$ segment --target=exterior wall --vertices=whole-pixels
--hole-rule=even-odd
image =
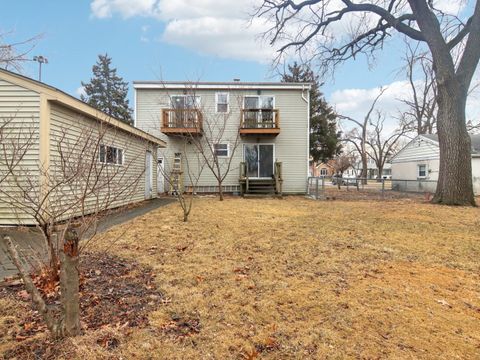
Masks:
[[[476,195],[480,195],[480,156],[476,157],[472,157],[472,175],[474,192]]]
[[[33,91],[4,80],[0,79],[0,125],[5,127],[3,131],[5,138],[3,141],[7,144],[7,156],[12,155],[8,144],[12,141],[25,146],[28,142],[28,149],[18,167],[23,169],[24,174],[34,185],[38,178],[39,170],[39,129],[40,107],[40,94]],[[0,195],[0,225],[10,225],[29,222],[32,217],[27,214],[12,210],[12,208],[8,203],[8,198],[5,198]],[[4,179],[6,175],[5,167],[1,165],[3,159],[0,159],[0,179],[2,188],[14,196],[14,191],[13,178],[9,176]],[[25,177],[19,181],[25,181],[27,178]]]
[[[322,176],[325,176],[330,177],[334,175],[334,169],[333,167],[323,163],[321,163],[317,165],[315,164],[312,165],[313,171],[312,176],[318,177]],[[322,175],[322,169],[326,169],[326,174],[324,175]]]
[[[435,191],[439,173],[439,149],[438,145],[431,141],[420,136],[418,136],[396,155],[392,161],[392,171],[393,187],[400,190],[413,191],[426,191],[433,192]],[[480,157],[473,156],[472,159],[472,176],[474,192],[476,195],[480,195]],[[424,179],[418,179],[418,165],[425,164],[427,167],[427,177]]]
[[[279,110],[281,132],[278,136],[241,136],[238,145],[233,154],[230,170],[222,185],[235,189],[239,184],[239,166],[243,159],[243,145],[247,143],[275,144],[275,160],[282,162],[283,188],[284,193],[305,193],[306,181],[308,173],[308,105],[302,98],[302,90],[271,90],[261,89],[261,95],[275,95],[275,108]],[[170,108],[170,96],[184,94],[184,90],[144,89],[136,89],[136,99],[135,110],[137,127],[167,142],[167,148],[160,151],[165,160],[165,173],[170,174],[175,152],[187,153],[192,174],[198,174],[198,155],[194,144],[187,144],[179,137],[165,135],[160,132],[162,108]],[[243,104],[243,96],[248,95],[258,95],[257,90],[250,90],[200,89],[195,91],[195,95],[201,97],[201,106],[204,117],[204,136],[209,136],[209,132],[205,125],[207,122],[211,124],[217,121],[223,123],[222,114],[215,114],[215,92],[230,92],[230,111],[226,121],[225,133],[222,137],[222,143],[228,142],[232,148],[238,132]],[[198,183],[200,187],[212,187],[217,185],[217,181],[212,173],[208,168],[204,168]],[[222,163],[225,168],[229,159],[223,159]],[[188,175],[184,179],[185,185],[189,185]]]
[[[439,148],[437,144],[429,140],[419,136],[406,145],[392,160],[392,188],[395,190],[417,192],[435,192],[437,184],[439,169]],[[418,165],[426,165],[427,175],[425,178],[418,178]]]
[[[59,147],[62,146],[63,150],[73,157],[72,162],[79,156],[81,147],[76,144],[91,141],[95,148],[85,154],[93,159],[94,165],[101,169],[106,174],[118,171],[118,175],[112,178],[113,191],[105,191],[98,197],[90,197],[86,203],[88,212],[101,210],[105,207],[112,208],[144,200],[145,196],[145,176],[146,150],[152,152],[152,182],[153,188],[152,197],[156,197],[157,193],[156,184],[156,148],[143,139],[80,114],[60,104],[52,103],[51,108],[50,139],[50,178],[62,173]],[[124,165],[102,164],[98,161],[98,152],[97,145],[99,136],[103,136],[101,144],[124,149]],[[70,189],[66,191],[57,192],[60,198],[57,203],[64,203],[69,198],[62,193],[68,193]],[[135,185],[123,194],[125,185]],[[86,164],[92,163],[91,159],[87,159]],[[95,205],[99,199],[101,205]],[[123,166],[124,170],[117,168]],[[82,183],[77,187],[82,188]]]

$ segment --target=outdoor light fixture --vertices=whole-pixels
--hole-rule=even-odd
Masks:
[[[48,64],[48,59],[45,57],[41,55],[37,56],[35,56],[33,57],[33,61],[35,61],[39,63],[39,80],[41,83],[42,65],[43,64]]]

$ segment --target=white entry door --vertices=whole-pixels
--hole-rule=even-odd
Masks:
[[[145,163],[145,199],[148,199],[152,198],[153,192],[153,180],[152,167],[152,163],[153,157],[151,152],[147,150],[146,154]]]
[[[162,157],[163,158],[158,158],[157,165],[157,191],[160,195],[161,194],[165,192],[165,175],[164,158]]]

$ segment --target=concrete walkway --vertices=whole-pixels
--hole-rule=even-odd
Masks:
[[[47,256],[44,242],[41,235],[37,229],[32,227],[0,227],[0,286],[6,278],[15,277],[18,273],[16,267],[12,262],[8,253],[4,240],[4,236],[10,236],[18,245],[18,249],[21,254],[25,264],[29,267],[39,265]],[[104,232],[112,227],[134,219],[162,206],[164,206],[175,201],[174,198],[163,197],[146,201],[137,206],[124,210],[116,212],[101,220],[98,226],[97,233]]]

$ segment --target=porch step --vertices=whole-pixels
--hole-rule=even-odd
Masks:
[[[242,195],[245,198],[277,198],[281,199],[282,197],[282,195],[274,193],[269,194],[265,193],[246,193]]]
[[[269,180],[249,180],[249,188],[247,192],[247,194],[256,194],[260,195],[262,194],[275,195],[275,181],[273,180],[267,179]]]

